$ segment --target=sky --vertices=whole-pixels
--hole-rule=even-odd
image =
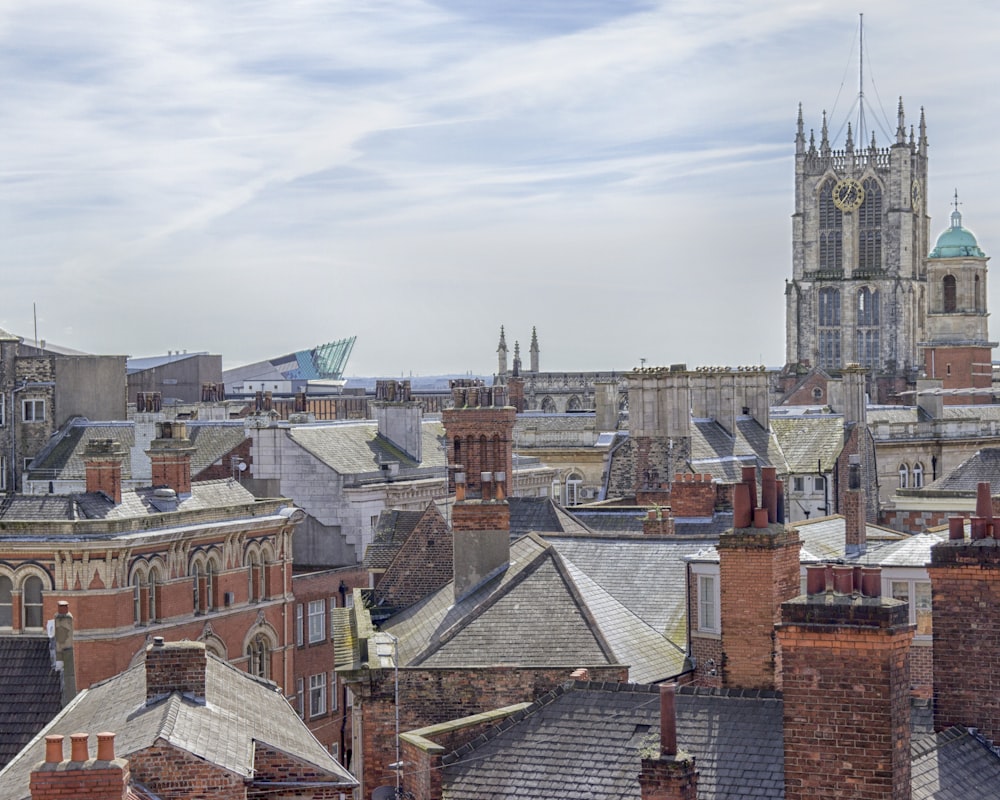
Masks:
[[[790,276],[794,133],[800,101],[808,134],[828,111],[834,147],[843,147],[843,124],[857,116],[859,12],[827,0],[207,0],[4,0],[0,10],[0,329],[39,339],[82,351],[143,357],[175,350],[218,352],[227,368],[356,335],[347,375],[396,376],[495,371],[500,325],[511,349],[519,340],[525,362],[533,325],[537,328],[543,370],[627,370],[640,365],[780,365],[784,360],[784,280]],[[864,15],[866,118],[880,145],[889,145],[900,95],[910,124],[925,107],[930,148],[929,208],[933,239],[947,227],[956,188],[964,221],[987,254],[1000,253],[1000,201],[997,158],[1000,3],[882,0]],[[1000,309],[1000,275],[990,287],[991,306]]]

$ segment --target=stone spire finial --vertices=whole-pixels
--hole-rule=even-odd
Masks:
[[[820,148],[822,156],[827,157],[830,155],[830,147],[828,135],[828,127],[826,111],[824,110],[822,115],[821,138],[821,143]]]
[[[530,366],[531,372],[536,373],[539,371],[539,348],[537,336],[537,331],[535,326],[532,327],[532,337],[529,349],[530,361]]]
[[[902,97],[900,95],[899,99],[897,115],[898,121],[896,135],[897,143],[901,144],[905,143],[905,117]]]
[[[802,154],[805,146],[804,127],[802,107],[801,101],[798,106],[797,125],[797,130],[795,142],[797,154]]]
[[[925,155],[928,144],[926,132],[925,112],[923,106],[921,109],[919,124],[919,141],[918,141],[920,153]]]
[[[852,127],[850,122],[848,122],[847,130],[847,134],[845,148],[848,153],[853,153],[854,147]]]

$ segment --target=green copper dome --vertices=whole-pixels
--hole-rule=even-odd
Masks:
[[[929,258],[979,257],[984,259],[985,255],[979,247],[975,237],[970,231],[961,226],[962,220],[960,212],[956,209],[951,215],[951,227],[938,237],[936,245],[930,254]]]

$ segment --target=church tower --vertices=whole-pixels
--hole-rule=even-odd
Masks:
[[[942,389],[956,391],[943,397],[944,404],[990,404],[992,379],[991,350],[998,343],[988,341],[987,286],[987,257],[979,247],[974,235],[963,226],[956,192],[950,227],[940,235],[927,260],[928,308],[927,341],[922,343],[924,370],[928,378],[941,380]]]
[[[918,344],[926,340],[927,253],[929,220],[924,209],[928,170],[926,125],[922,110],[916,135],[912,126],[907,133],[903,104],[900,98],[894,142],[881,147],[873,131],[869,142],[854,143],[852,126],[848,123],[842,149],[834,149],[824,111],[818,145],[812,130],[806,140],[801,105],[798,114],[795,144],[795,212],[793,216],[793,267],[791,280],[786,282],[786,362],[792,370],[819,367],[835,375],[846,365],[856,363],[866,370],[872,400],[884,401],[903,390],[923,364]],[[865,136],[863,113],[858,120],[858,135]]]

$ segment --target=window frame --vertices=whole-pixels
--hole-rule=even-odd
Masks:
[[[25,423],[42,423],[46,421],[46,417],[45,398],[21,398],[22,410],[21,420]],[[40,416],[37,412],[39,405],[41,409]],[[29,415],[28,410],[29,406],[32,410]]]
[[[309,600],[306,611],[308,638],[308,644],[314,644],[320,643],[326,641],[326,603],[325,599]]]
[[[327,672],[309,675],[308,699],[309,711],[309,718],[312,719],[325,716],[327,712],[326,706],[327,682]]]
[[[695,573],[697,584],[697,630],[702,633],[721,634],[721,626],[719,609],[720,601],[718,576],[713,573]]]

